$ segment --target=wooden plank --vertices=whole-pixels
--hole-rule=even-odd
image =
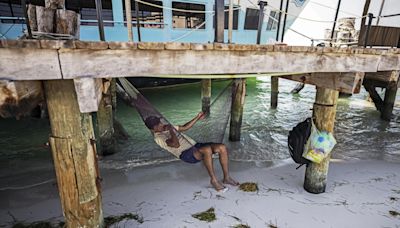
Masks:
[[[75,90],[76,90],[79,107],[81,113],[84,113],[97,112],[99,108],[100,100],[101,102],[103,88],[102,79],[94,78],[75,78],[74,81]]]
[[[57,50],[43,49],[16,49],[0,48],[0,79],[27,80],[41,80],[58,79],[62,79],[62,74],[59,66]]]
[[[383,54],[385,55],[381,55],[380,58],[379,64],[377,68],[377,71],[385,71],[400,70],[400,55],[391,54],[387,55]]]
[[[73,50],[60,50],[60,60],[65,78],[69,79],[76,77],[103,77],[150,76],[185,74],[189,75],[202,74],[243,74],[258,73],[281,72],[376,72],[379,61],[379,55],[357,55],[324,54],[310,53],[286,52],[244,51],[196,51],[192,50],[182,51],[167,51],[145,50],[138,51],[132,50],[100,50],[96,51],[88,50]],[[81,63],[91,59],[84,64]]]
[[[322,88],[330,89],[350,94],[359,93],[360,91],[364,76],[364,73],[360,72],[354,73],[342,73],[339,72],[335,73],[318,73],[300,74],[296,75],[280,76],[283,78],[290,80],[301,82],[307,84],[315,85]]]

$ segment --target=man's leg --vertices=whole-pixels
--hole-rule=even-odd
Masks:
[[[198,151],[203,160],[203,162],[206,168],[211,179],[210,178],[210,182],[217,191],[224,189],[224,186],[220,183],[216,177],[214,170],[212,156],[212,150],[211,146],[203,146],[198,149]],[[199,158],[199,154],[195,152],[194,155],[196,158],[200,160]]]
[[[223,183],[233,185],[235,186],[239,184],[239,183],[230,177],[229,173],[229,169],[228,160],[229,162],[228,155],[228,151],[225,145],[223,144],[211,144],[211,148],[213,152],[215,152],[219,154],[219,159],[223,172],[224,177],[223,182]]]

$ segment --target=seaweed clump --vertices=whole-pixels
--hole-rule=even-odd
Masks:
[[[397,217],[395,216],[400,216],[400,213],[399,212],[390,210],[389,212],[391,215]]]
[[[118,216],[109,216],[104,218],[104,221],[105,227],[109,227],[114,224],[122,221],[123,220],[127,219],[128,220],[135,220],[139,223],[143,223],[144,221],[142,217],[136,214],[128,213],[123,214]]]
[[[202,221],[211,222],[217,219],[216,218],[215,212],[213,207],[212,207],[207,210],[203,212],[197,213],[192,215],[192,217]]]
[[[239,185],[239,190],[246,192],[257,192],[259,190],[258,187],[257,183],[251,182],[246,182]]]

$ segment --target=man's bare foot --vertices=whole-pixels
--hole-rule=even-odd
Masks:
[[[216,191],[221,191],[225,189],[225,186],[221,184],[218,180],[211,180],[210,182],[213,187],[214,187]]]
[[[239,184],[240,183],[230,177],[227,178],[226,177],[223,181],[224,184],[228,184],[234,186],[238,186]]]

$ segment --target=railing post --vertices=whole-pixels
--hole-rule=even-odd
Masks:
[[[131,0],[125,0],[125,9],[127,25],[128,35],[128,40],[131,42],[133,42],[133,38],[132,25],[132,21],[131,4]]]
[[[224,43],[224,0],[215,0],[215,37],[214,42],[219,43]]]
[[[364,48],[366,48],[368,44],[369,34],[370,29],[371,27],[373,16],[373,14],[372,13],[368,13],[368,25],[366,30],[364,44]]]
[[[101,41],[105,41],[104,28],[102,13],[102,4],[101,0],[96,0],[96,11],[98,23],[98,26],[100,38]]]
[[[32,33],[29,19],[26,5],[26,1],[25,0],[21,0],[21,4],[22,10],[24,14],[26,26],[27,26],[28,34],[28,38],[31,39],[32,39]]]
[[[137,1],[135,1],[135,10],[136,18],[136,22],[138,37],[138,41],[141,42],[141,38],[140,25],[139,8],[139,5]]]
[[[277,28],[276,39],[277,43],[279,40],[279,33],[280,29],[281,17],[283,6],[283,0],[281,0],[280,3],[279,13],[278,20]]]
[[[257,44],[260,44],[261,40],[262,27],[264,18],[264,6],[268,5],[267,4],[267,2],[261,1],[259,1],[260,10],[259,15],[258,25],[257,38]]]
[[[329,46],[333,46],[332,42],[333,42],[334,33],[336,25],[336,23],[338,16],[340,6],[341,2],[341,0],[339,0],[338,3],[337,7],[334,21],[332,29],[330,38],[331,40],[331,45]]]
[[[287,0],[286,5],[286,7],[285,12],[283,25],[281,38],[281,42],[283,42],[284,38],[285,29],[286,25],[286,21],[289,7],[289,0]]]

